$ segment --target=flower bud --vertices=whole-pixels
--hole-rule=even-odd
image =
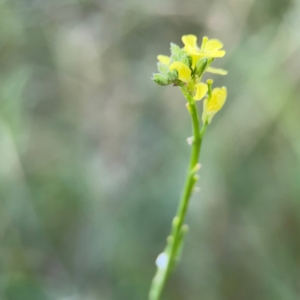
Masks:
[[[208,59],[206,58],[202,58],[201,60],[200,58],[196,64],[195,69],[195,74],[199,75],[201,76],[204,72],[208,64]]]
[[[158,62],[157,64],[158,70],[161,74],[166,75],[168,73],[169,69],[168,65]]]
[[[186,55],[182,55],[180,59],[180,61],[189,67],[191,67],[192,63],[192,60],[190,56]]]
[[[177,54],[172,54],[171,57],[171,62],[179,61],[179,55]]]
[[[190,68],[192,65],[192,57],[188,55],[186,51],[182,49],[181,50],[178,54],[178,60],[186,65]]]
[[[156,73],[157,74],[153,74],[153,76],[152,80],[158,84],[162,86],[164,86],[169,85],[169,81],[167,77],[164,75]]]
[[[173,43],[171,43],[170,46],[170,50],[172,55],[175,54],[175,55],[180,54],[178,53],[182,50],[181,49],[177,44]]]
[[[176,81],[178,78],[178,71],[176,70],[171,70],[173,71],[169,71],[167,74],[167,77],[170,83]]]

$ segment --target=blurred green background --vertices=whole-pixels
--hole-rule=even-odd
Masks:
[[[213,65],[230,71],[226,77],[214,76],[216,86],[227,85],[229,95],[226,105],[209,126],[201,154],[200,192],[193,195],[187,221],[190,226],[181,263],[169,283],[163,299],[212,300],[295,300],[300,298],[300,24],[300,0],[195,0],[189,1],[173,0],[161,1],[113,0],[0,0],[0,300],[146,300],[150,282],[155,271],[155,258],[162,251],[182,188],[190,151],[185,139],[191,135],[191,127],[184,100],[178,88],[158,86],[151,81],[151,74],[156,71],[156,54],[168,54],[170,41],[181,44],[181,35],[189,33],[221,39],[228,54]]]

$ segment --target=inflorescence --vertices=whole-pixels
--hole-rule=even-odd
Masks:
[[[153,80],[158,84],[164,86],[172,84],[181,88],[183,93],[188,101],[198,101],[204,98],[203,107],[202,120],[203,124],[209,124],[214,116],[223,106],[226,100],[227,95],[227,91],[226,87],[217,87],[213,89],[212,88],[213,79],[208,79],[206,83],[200,81],[205,72],[222,75],[226,75],[227,71],[222,69],[211,67],[210,64],[217,58],[223,57],[227,53],[223,49],[223,43],[216,39],[209,39],[207,36],[203,37],[201,47],[198,47],[197,42],[197,37],[194,35],[182,35],[182,41],[185,47],[181,48],[177,44],[171,43],[171,56],[158,55],[158,67],[159,73],[153,74]]]

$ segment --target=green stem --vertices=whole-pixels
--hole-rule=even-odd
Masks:
[[[197,108],[193,99],[183,87],[182,89],[183,93],[187,99],[188,103],[188,109],[192,119],[193,135],[193,142],[188,170],[183,191],[175,218],[173,219],[171,235],[167,239],[168,243],[163,253],[159,257],[157,263],[158,268],[152,282],[149,294],[149,300],[159,300],[169,276],[176,265],[182,246],[184,235],[188,227],[184,223],[189,202],[195,184],[198,178],[197,173],[198,170],[197,165],[199,158],[203,137],[205,133],[207,124],[203,124],[201,131],[200,130]]]

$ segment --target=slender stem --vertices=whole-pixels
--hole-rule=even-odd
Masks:
[[[173,218],[171,235],[167,238],[167,245],[163,253],[158,256],[157,263],[157,271],[155,276],[153,279],[149,294],[149,300],[159,300],[169,276],[176,265],[182,246],[184,235],[188,227],[184,223],[189,201],[195,184],[198,178],[197,173],[198,170],[197,165],[199,157],[203,138],[207,124],[203,124],[201,131],[200,130],[197,108],[194,101],[184,88],[182,88],[183,93],[187,99],[188,103],[188,109],[192,119],[193,135],[193,141],[188,170],[183,191],[175,218]]]

